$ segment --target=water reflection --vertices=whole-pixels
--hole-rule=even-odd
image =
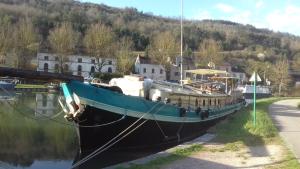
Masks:
[[[58,95],[53,93],[41,94],[43,93],[37,93],[36,96],[36,103],[35,116],[38,117],[44,118],[51,117],[55,116],[58,111],[59,111],[58,104]]]
[[[7,168],[70,168],[77,150],[77,140],[75,128],[65,121],[57,102],[57,94],[39,93],[12,93],[1,92],[0,97],[0,167]]]
[[[28,93],[0,92],[0,168],[8,168],[17,169],[21,168],[32,169],[62,169],[71,168],[72,165],[93,152],[84,150],[79,153],[75,127],[70,122],[66,122],[57,101],[58,94],[48,93]],[[152,149],[138,152],[134,151],[112,151],[108,150],[76,168],[79,169],[101,168],[118,163],[135,159],[159,151]]]

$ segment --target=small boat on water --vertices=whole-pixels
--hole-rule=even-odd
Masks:
[[[190,85],[182,85],[160,81],[154,81],[137,76],[125,76],[124,78],[112,79],[109,84],[87,84],[76,81],[71,81],[67,83],[62,83],[64,98],[60,98],[60,103],[67,114],[66,119],[73,121],[77,124],[81,149],[92,149],[103,146],[107,146],[115,148],[133,149],[142,148],[151,148],[175,145],[192,139],[204,133],[209,127],[242,107],[245,103],[239,98],[219,92],[208,92]]]
[[[239,85],[236,90],[237,90],[241,91],[245,100],[249,103],[251,103],[253,99],[254,89],[253,85]],[[264,98],[271,97],[272,95],[270,86],[261,85],[257,85],[259,86],[256,86],[256,98]]]

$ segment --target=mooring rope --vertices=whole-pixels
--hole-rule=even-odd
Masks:
[[[147,119],[143,121],[143,122],[134,128],[126,134],[124,135],[120,138],[117,137],[119,137],[124,133],[131,128],[141,120],[144,116],[148,114],[158,105],[159,105],[159,102],[153,106],[149,111],[144,113],[141,117],[131,124],[131,125],[121,132],[116,136],[106,143],[91,153],[87,156],[75,163],[72,167],[73,168],[74,168],[82,164],[96,156],[109,148],[120,141],[126,137],[131,133],[140,127],[150,119]],[[154,114],[156,113],[164,107],[166,105],[162,105]],[[115,140],[117,141],[114,141]]]

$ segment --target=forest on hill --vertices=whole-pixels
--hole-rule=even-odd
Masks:
[[[0,0],[0,63],[4,64],[3,58],[16,58],[13,64],[17,67],[26,67],[28,60],[36,56],[37,51],[48,51],[60,54],[62,57],[72,53],[88,54],[98,57],[114,57],[118,58],[119,71],[126,72],[130,64],[127,60],[132,57],[133,50],[141,52],[162,64],[167,65],[168,58],[174,58],[180,52],[180,21],[176,18],[168,18],[141,12],[134,8],[126,8],[122,9],[107,6],[103,4],[83,3],[73,0]],[[228,21],[216,20],[204,20],[200,21],[190,20],[185,20],[183,33],[184,55],[197,58],[197,66],[204,67],[211,61],[217,65],[227,61],[238,71],[244,71],[249,75],[254,70],[265,74],[275,83],[279,83],[276,88],[287,88],[290,82],[288,78],[288,69],[297,70],[300,66],[300,37],[285,33],[275,32],[265,29],[258,29],[250,25],[245,25]],[[279,76],[278,69],[271,68],[283,66]],[[94,42],[99,42],[97,47]]]

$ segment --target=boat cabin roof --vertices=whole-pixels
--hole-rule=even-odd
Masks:
[[[228,74],[228,72],[223,70],[209,69],[195,69],[193,70],[186,70],[186,72],[195,74],[204,75],[208,75],[223,74]]]

